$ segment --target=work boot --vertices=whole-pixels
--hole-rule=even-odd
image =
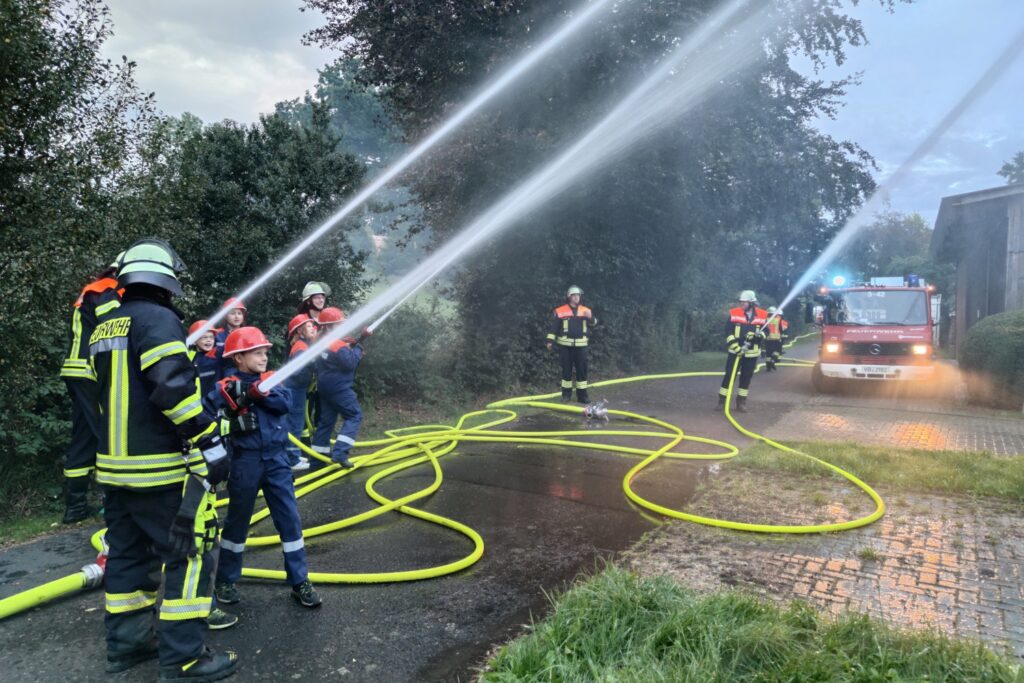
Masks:
[[[321,599],[315,588],[308,579],[300,584],[292,587],[292,596],[300,605],[310,608],[315,608],[321,606]]]
[[[350,469],[354,467],[354,465],[349,459],[348,454],[339,454],[341,455],[332,456],[332,461],[340,465],[346,469]]]
[[[736,408],[737,412],[744,413],[748,412],[746,408],[747,397],[737,397],[736,404]]]
[[[589,403],[588,390],[584,389],[582,390],[576,390],[576,396],[579,403],[585,404]]]
[[[203,654],[197,659],[182,664],[165,666],[160,667],[159,681],[191,681],[195,683],[211,683],[231,676],[235,671],[238,665],[238,656],[232,651],[217,652],[205,647]]]
[[[76,477],[66,479],[65,510],[62,520],[62,524],[72,524],[89,518],[94,514],[95,510],[89,506],[87,498],[89,483],[89,477]]]
[[[572,401],[572,390],[567,391],[563,390],[561,397],[561,401],[564,403],[568,403]]]
[[[111,674],[125,671],[139,664],[158,657],[158,646],[157,639],[154,637],[136,649],[127,652],[116,654],[107,653],[106,672]]]
[[[722,411],[725,407],[726,401],[725,396],[719,395],[717,404],[714,410],[717,411]]]
[[[214,606],[206,619],[207,625],[210,630],[221,630],[229,628],[237,624],[239,620],[238,616],[234,614],[228,613]]]
[[[214,593],[218,602],[222,604],[237,604],[240,600],[240,594],[235,583],[219,581],[215,583]]]

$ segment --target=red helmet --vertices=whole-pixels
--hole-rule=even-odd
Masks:
[[[249,326],[239,328],[230,333],[225,341],[223,357],[229,357],[235,354],[249,351],[261,348],[270,348],[272,345],[258,328]]]
[[[206,320],[197,320],[189,327],[188,332],[188,336],[191,336],[204,326],[208,321]],[[213,332],[212,328],[209,332]]]
[[[309,314],[301,313],[292,318],[287,327],[287,337],[290,339],[297,329],[307,322],[313,321]]]
[[[322,325],[331,324],[335,324],[343,322],[346,318],[345,314],[341,309],[334,307],[326,307],[319,313],[318,324]]]
[[[240,309],[243,311],[248,312],[244,302],[242,300],[232,297],[227,299],[224,303],[223,308],[229,310]]]

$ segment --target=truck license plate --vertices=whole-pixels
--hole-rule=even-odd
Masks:
[[[889,367],[883,366],[863,366],[861,369],[862,373],[867,374],[889,374],[891,371]]]

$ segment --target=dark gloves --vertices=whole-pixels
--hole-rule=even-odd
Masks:
[[[211,433],[197,440],[195,446],[200,452],[207,466],[207,474],[206,481],[213,487],[222,482],[227,480],[230,470],[230,459],[219,435],[215,433]]]
[[[174,555],[178,557],[196,556],[199,545],[196,538],[202,538],[202,534],[197,534],[196,527],[196,518],[204,502],[207,491],[207,483],[196,475],[189,474],[185,482],[181,504],[169,530],[167,543]]]
[[[255,414],[249,411],[235,416],[229,420],[229,433],[234,435],[254,431],[258,428],[258,423]]]
[[[368,328],[369,327],[364,327],[360,334],[357,341],[361,342],[367,339],[373,335],[373,331]]]

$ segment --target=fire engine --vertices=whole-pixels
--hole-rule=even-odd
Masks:
[[[938,316],[933,310],[934,288],[915,276],[871,278],[868,283],[845,286],[840,277],[837,288],[821,287],[816,294],[818,306],[808,306],[808,311],[821,327],[819,358],[812,371],[813,384],[818,391],[827,392],[838,389],[842,383],[859,381],[920,382],[932,379],[936,372],[932,319]]]

